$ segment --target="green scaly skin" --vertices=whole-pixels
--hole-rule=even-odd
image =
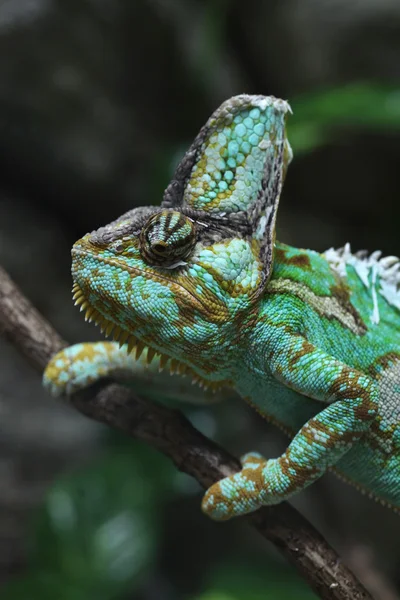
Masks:
[[[279,458],[267,459],[254,452],[242,457],[242,471],[213,485],[203,498],[202,510],[217,521],[251,512],[263,505],[277,504],[302,490],[332,468],[355,485],[395,508],[400,509],[400,293],[400,264],[397,258],[364,253],[352,254],[349,247],[320,254],[275,242],[275,221],[282,184],[292,154],[285,133],[285,119],[290,110],[286,102],[270,97],[241,95],[225,102],[209,119],[180,163],[159,207],[144,207],[132,210],[109,225],[83,237],[73,247],[74,298],[88,316],[136,354],[129,354],[115,342],[75,345],[61,352],[49,364],[44,375],[45,386],[55,394],[72,393],[103,377],[129,378],[184,397],[194,395],[189,385],[192,378],[205,387],[234,389],[262,415],[280,425],[292,437],[287,449]],[[159,373],[168,362],[174,374],[168,387],[165,373]],[[209,403],[211,392],[203,397]]]

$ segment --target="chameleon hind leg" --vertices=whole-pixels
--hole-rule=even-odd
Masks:
[[[170,374],[169,368],[163,369],[160,356],[155,355],[146,348],[137,360],[134,351],[129,355],[125,346],[121,347],[115,342],[95,342],[93,343],[79,343],[64,349],[55,355],[48,364],[43,375],[43,386],[54,396],[71,395],[105,378],[111,378],[121,383],[128,384],[138,394],[168,403],[179,401],[189,402],[195,404],[206,404],[220,400],[225,396],[225,391],[221,390],[216,393],[192,385],[192,378],[176,374]]]
[[[376,384],[366,375],[338,361],[309,343],[300,336],[291,335],[289,339],[282,337],[271,350],[269,367],[272,373],[292,389],[327,404],[326,408],[308,421],[293,438],[286,451],[279,458],[266,460],[255,452],[242,457],[242,470],[232,476],[224,478],[209,489],[204,497],[202,505],[203,511],[215,520],[224,520],[254,511],[263,505],[277,504],[302,490],[324,474],[327,468],[335,464],[369,428],[376,415],[378,395]]]

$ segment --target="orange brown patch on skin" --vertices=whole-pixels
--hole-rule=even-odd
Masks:
[[[281,248],[275,248],[275,257],[278,262],[289,265],[296,266],[302,269],[307,270],[311,269],[311,264],[309,256],[306,254],[297,254],[291,257],[287,257],[285,250]]]
[[[296,364],[301,358],[307,354],[311,354],[315,351],[315,347],[305,339],[302,342],[302,346],[300,350],[292,354],[288,362],[289,367],[293,369],[296,365]]]
[[[308,481],[314,477],[318,477],[320,473],[319,469],[316,467],[303,466],[297,463],[294,465],[290,457],[290,451],[288,448],[286,451],[278,460],[279,467],[283,474],[291,481],[290,485],[286,488],[285,492],[290,494],[294,493],[297,489],[301,489],[306,481]],[[296,471],[296,475],[294,478],[289,470],[294,468]]]
[[[264,459],[260,459],[260,457],[258,456],[251,456],[251,455],[246,457],[246,462],[247,466],[249,464],[261,465],[260,464],[266,465],[265,464],[267,461]]]
[[[396,352],[392,351],[385,354],[377,358],[371,366],[367,369],[368,374],[373,378],[379,379],[381,375],[387,369],[394,363],[400,360],[400,354]]]
[[[74,356],[74,361],[84,361],[95,362],[96,355],[97,353],[93,344],[88,343],[82,345],[81,351]],[[68,371],[68,363],[65,363],[61,368],[56,366],[56,362],[52,362],[48,367],[47,373],[48,377],[56,381],[62,371]],[[94,381],[100,376],[106,374],[100,370],[91,378],[89,378],[88,382],[89,384]]]
[[[397,424],[393,424],[389,427],[385,426],[385,431],[382,430],[380,424],[381,420],[378,416],[371,424],[370,428],[366,433],[364,440],[372,449],[379,452],[379,454],[384,461],[385,462],[389,461],[391,457],[391,451],[384,450],[385,442],[393,440],[396,430]],[[383,459],[386,454],[386,461]]]
[[[337,441],[337,437],[335,437],[330,429],[330,427],[324,424],[319,420],[314,418],[309,421],[309,423],[304,426],[302,430],[302,435],[308,442],[311,448],[315,442],[314,435],[311,429],[317,430],[322,433],[326,434],[326,439],[324,442],[325,448],[334,448]],[[340,433],[340,441],[346,443],[350,445],[354,442],[354,438],[355,434],[353,431],[345,431]]]
[[[213,496],[212,504],[214,511],[218,504],[223,504],[226,512],[223,520],[228,520],[234,516],[234,507],[233,503],[227,503],[226,498],[222,493],[222,492],[218,482],[208,489],[207,496]]]
[[[364,330],[366,333],[367,328],[361,316],[357,310],[351,302],[350,295],[350,289],[342,280],[336,284],[330,287],[331,295],[335,297],[343,308],[352,315],[359,329]]]
[[[264,488],[265,491],[265,482],[263,476],[262,470],[265,466],[265,464],[261,464],[259,468],[253,469],[255,468],[244,468],[241,472],[245,478],[255,484],[255,491],[246,490],[246,496],[257,499]]]
[[[93,272],[93,277],[95,278],[99,278],[100,276],[100,274],[99,267],[95,267],[92,272]]]
[[[206,294],[204,294],[204,298],[200,298],[196,291],[197,282],[183,277],[178,277],[176,283],[169,281],[168,285],[175,295],[175,302],[179,310],[186,311],[195,309],[207,320],[212,323],[225,323],[230,320],[230,311],[226,304],[208,289]],[[183,285],[184,281],[185,287]]]
[[[196,316],[198,313],[193,307],[187,306],[184,307],[178,306],[179,318],[178,320],[174,320],[174,325],[180,330],[182,330],[184,326],[189,326],[193,327],[196,323]]]
[[[244,307],[243,310],[238,310],[236,314],[233,317],[231,321],[233,333],[233,338],[232,336],[233,343],[240,343],[245,335],[249,334],[253,331],[257,324],[260,320],[259,313],[259,308],[258,303],[249,307]]]
[[[355,380],[348,377],[348,373],[344,372],[340,378],[335,381],[329,389],[329,395],[338,399],[347,400],[363,399],[361,403],[353,408],[355,418],[361,423],[366,421],[371,420],[371,416],[376,410],[376,404],[370,398],[370,394],[369,390],[355,382]]]

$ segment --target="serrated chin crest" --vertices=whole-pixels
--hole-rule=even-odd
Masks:
[[[215,392],[225,387],[230,387],[231,382],[225,381],[209,381],[203,378],[184,363],[161,352],[145,343],[106,317],[98,310],[91,306],[79,284],[74,283],[72,290],[75,305],[80,307],[81,312],[85,310],[85,321],[90,322],[94,322],[96,326],[100,327],[101,332],[108,338],[112,333],[113,340],[119,343],[120,349],[125,348],[128,354],[134,354],[135,360],[139,360],[144,354],[144,359],[147,365],[150,365],[155,357],[159,357],[159,371],[162,371],[169,366],[169,371],[171,375],[178,374],[184,376],[191,376],[193,384],[197,384],[201,388]]]

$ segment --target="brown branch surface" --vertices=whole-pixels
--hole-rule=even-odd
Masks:
[[[180,470],[192,476],[205,488],[222,478],[235,472],[241,467],[238,461],[195,429],[181,413],[136,397],[132,392],[116,384],[109,384],[71,397],[67,400],[78,410],[90,418],[107,424],[148,443],[167,455]],[[370,595],[317,530],[289,504],[283,503],[274,507],[264,508],[245,518],[261,535],[274,544],[279,551],[291,562],[320,598],[328,600],[373,600]],[[62,339],[22,294],[4,270],[0,266],[0,332],[24,354],[37,370],[41,373],[51,357],[66,344]]]

